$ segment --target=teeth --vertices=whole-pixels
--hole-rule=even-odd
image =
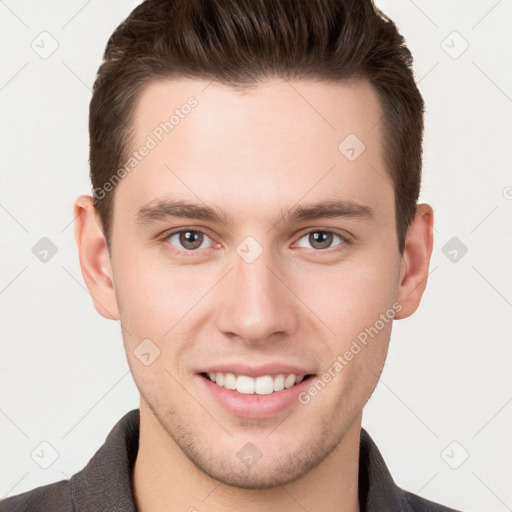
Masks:
[[[231,373],[226,373],[224,377],[224,387],[227,389],[231,390],[235,390],[237,387],[237,379],[235,375]]]
[[[281,374],[274,377],[274,391],[280,391],[284,389],[285,378],[284,375]]]
[[[237,386],[236,388],[239,393],[246,394],[254,394],[255,388],[255,380],[251,377],[240,375],[237,379]],[[219,373],[217,373],[218,378]]]
[[[300,375],[290,374],[286,375],[280,374],[273,377],[268,375],[262,376],[255,378],[243,375],[236,376],[232,373],[210,372],[207,375],[210,380],[220,386],[230,390],[235,390],[242,394],[253,394],[264,395],[290,388],[296,384],[300,383],[304,379],[304,375]]]
[[[274,384],[272,377],[268,376],[264,376],[256,378],[255,383],[255,390],[256,394],[263,395],[270,394],[274,392],[273,386]]]
[[[287,389],[291,387],[295,384],[296,376],[292,374],[286,377],[284,385]]]

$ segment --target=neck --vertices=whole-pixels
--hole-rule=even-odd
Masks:
[[[266,489],[245,489],[230,486],[211,478],[197,468],[183,453],[141,399],[139,448],[132,475],[132,486],[138,512],[167,512],[171,510],[197,512],[207,510],[213,512],[228,512],[242,507],[247,512],[260,512],[274,510],[338,512],[359,512],[358,490],[359,450],[361,415],[357,417],[341,441],[328,457],[300,479],[282,486]]]

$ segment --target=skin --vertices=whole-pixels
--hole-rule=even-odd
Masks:
[[[384,166],[379,100],[367,82],[326,83],[270,80],[243,94],[223,85],[193,80],[162,81],[149,84],[136,106],[134,149],[139,148],[156,126],[193,95],[199,104],[116,186],[111,256],[108,251],[91,196],[80,196],[75,203],[75,232],[83,276],[100,315],[121,321],[128,362],[140,393],[141,428],[139,449],[132,480],[137,509],[144,511],[187,510],[229,511],[242,506],[246,511],[283,510],[358,511],[357,487],[359,440],[363,407],[374,390],[386,359],[392,322],[388,323],[307,406],[299,403],[268,419],[249,419],[233,415],[210,397],[196,372],[214,363],[249,361],[255,365],[278,361],[307,367],[320,377],[348,348],[357,335],[397,303],[401,309],[394,319],[406,318],[417,309],[426,284],[431,253],[433,212],[429,205],[421,204],[409,229],[403,256],[398,252],[393,186]],[[137,210],[154,198],[168,196],[218,208],[230,217],[224,222],[171,217],[143,225],[135,220]],[[350,200],[372,208],[373,217],[325,218],[295,222],[280,216],[293,207],[328,200]],[[200,249],[186,250],[177,237],[161,237],[174,228],[203,230],[206,234]],[[367,148],[355,161],[349,161],[337,148],[349,133],[357,134]],[[147,337],[160,349],[160,356],[149,366],[142,365],[133,351]],[[235,250],[250,235],[264,250],[254,262],[248,264]],[[246,468],[235,455],[249,441],[264,455],[253,467]],[[332,230],[332,246],[323,249],[311,243],[309,232]]]

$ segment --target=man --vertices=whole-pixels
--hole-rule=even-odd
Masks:
[[[393,23],[366,0],[293,0],[154,0],[138,6],[111,36],[94,87],[90,108],[90,159],[93,196],[80,196],[75,203],[75,232],[83,276],[99,314],[121,322],[128,363],[140,393],[140,408],[123,417],[84,470],[65,480],[4,500],[1,510],[96,511],[229,511],[233,510],[440,511],[451,510],[397,488],[369,434],[361,428],[362,410],[376,386],[386,358],[393,320],[409,317],[418,307],[425,287],[432,248],[432,207],[417,203],[420,185],[423,102],[412,75],[410,55]]]

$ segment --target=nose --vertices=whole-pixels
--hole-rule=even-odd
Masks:
[[[217,313],[217,328],[226,336],[239,339],[252,344],[261,343],[289,336],[296,331],[299,318],[296,304],[282,267],[269,252],[264,251],[255,261],[249,263],[237,254],[234,255],[234,267],[227,277],[222,288]]]

